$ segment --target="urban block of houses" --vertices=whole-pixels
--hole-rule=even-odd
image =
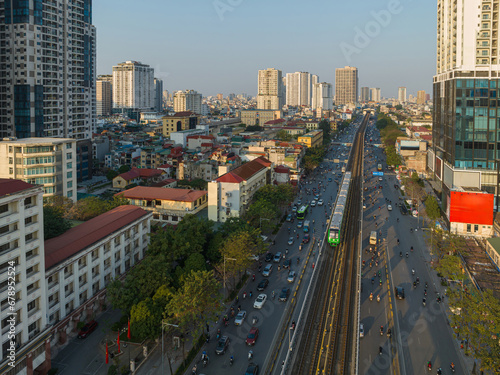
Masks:
[[[240,114],[241,122],[247,126],[257,125],[255,124],[263,125],[269,121],[275,120],[283,117],[281,110],[268,110],[250,109],[245,110],[241,110]]]
[[[432,135],[432,129],[429,129],[422,126],[410,126],[406,127],[406,134],[411,138],[419,138],[423,135]]]
[[[164,170],[158,169],[153,169],[133,168],[129,171],[119,175],[113,179],[113,188],[125,189],[128,186],[134,184],[144,184],[148,185],[160,182],[168,177]]]
[[[303,135],[298,137],[297,142],[303,144],[309,148],[313,147],[317,147],[322,145],[323,141],[323,131],[321,130],[316,130]]]
[[[428,145],[426,141],[421,140],[417,140],[404,137],[398,137],[395,144],[396,152],[398,154],[403,158],[405,164],[408,169],[414,170],[420,175],[426,174],[427,164],[427,149]]]
[[[176,225],[188,214],[196,214],[208,206],[208,201],[207,191],[184,189],[179,189],[156,187],[147,187],[139,186],[121,192],[115,195],[127,199],[131,205],[143,208],[145,210],[152,212],[153,216],[153,221],[162,224],[171,224]]]
[[[106,305],[106,286],[112,279],[124,276],[127,271],[143,259],[148,246],[151,220],[152,214],[138,207],[124,205],[116,208],[72,228],[60,236],[45,241],[45,278],[44,293],[47,297],[47,323],[52,325],[52,334],[50,342],[53,353],[65,346],[69,337],[75,337],[78,332],[77,326],[80,321],[87,322],[95,318],[96,314],[103,311]]]
[[[231,217],[240,217],[246,210],[251,201],[254,194],[261,187],[267,184],[271,184],[274,179],[272,175],[272,163],[264,157],[258,157],[223,175],[208,184],[208,218],[213,221],[224,222]]]
[[[196,129],[196,127],[200,122],[200,116],[190,111],[186,111],[182,112],[178,112],[171,116],[163,116],[163,125],[162,134],[166,137],[170,137],[170,133],[191,129]]]

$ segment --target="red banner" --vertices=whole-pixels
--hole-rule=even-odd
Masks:
[[[120,332],[118,332],[117,344],[118,346],[118,352],[119,354],[121,350],[120,349]]]
[[[109,357],[108,348],[108,344],[106,341],[106,364],[110,363],[109,362]]]
[[[130,324],[130,320],[128,320],[128,330],[127,337],[130,341],[131,337],[131,333]]]
[[[493,212],[494,198],[493,194],[478,193],[472,192],[463,192],[451,191],[450,198],[450,222],[454,222],[483,225],[493,225]]]

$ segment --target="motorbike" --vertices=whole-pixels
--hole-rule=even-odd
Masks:
[[[380,334],[382,337],[383,333],[383,326],[381,326],[380,329]]]
[[[413,252],[413,246],[411,246],[411,252]]]
[[[232,366],[234,361],[233,357],[231,357],[230,360],[229,364],[230,362],[230,366]]]
[[[407,251],[406,256],[406,258],[409,258],[409,253]]]
[[[379,279],[379,285],[382,286],[382,281],[383,280]]]
[[[383,351],[382,347],[379,347],[379,355],[382,355]]]
[[[374,283],[374,278],[372,278],[371,280],[372,286]]]
[[[455,371],[455,366],[452,362],[452,364],[450,364],[450,369],[453,374]]]
[[[428,370],[431,371],[432,369],[432,365],[430,361],[427,363]]]
[[[387,337],[390,338],[391,336],[391,329],[388,329],[387,333]]]
[[[256,324],[258,322],[258,318],[255,316],[253,316],[252,320],[252,324]]]
[[[377,295],[377,302],[380,302],[380,295]]]
[[[424,297],[422,302],[423,304],[423,306],[426,306],[426,300]]]
[[[401,251],[400,253],[400,257],[402,257],[403,256]]]
[[[221,335],[221,331],[219,328],[217,331],[217,339],[219,339]]]
[[[415,275],[415,271],[416,270],[412,269],[412,275]]]
[[[197,374],[197,367],[195,364],[192,369],[192,373],[193,375]]]
[[[253,359],[253,352],[251,349],[248,354],[248,359],[249,361]]]
[[[369,298],[371,302],[373,299],[373,293],[370,293],[370,294]]]
[[[437,373],[437,375],[442,375],[442,369],[440,368],[438,368]]]

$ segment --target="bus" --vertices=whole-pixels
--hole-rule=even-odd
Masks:
[[[382,171],[382,164],[378,164],[377,170],[380,171]]]
[[[297,219],[300,220],[304,220],[308,210],[309,205],[304,205],[300,207],[297,212]]]

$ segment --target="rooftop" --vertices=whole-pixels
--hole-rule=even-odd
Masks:
[[[179,189],[174,188],[152,187],[137,186],[114,195],[121,196],[127,199],[157,200],[165,200],[183,202],[193,202],[207,194],[207,191],[201,190]]]
[[[20,180],[10,179],[0,179],[0,197],[2,197],[13,194],[18,193],[25,190],[31,189],[35,187],[37,187],[37,185],[33,185]]]
[[[70,141],[76,143],[77,139],[67,138],[59,138],[41,137],[37,137],[17,139],[14,137],[12,137],[12,140],[2,140],[2,142],[7,143],[17,144],[24,145],[31,145],[59,144],[66,143]]]
[[[251,161],[246,163],[227,173],[223,175],[215,180],[219,182],[238,183],[250,179],[254,175],[263,169],[270,167],[272,163],[268,160],[262,156]]]

